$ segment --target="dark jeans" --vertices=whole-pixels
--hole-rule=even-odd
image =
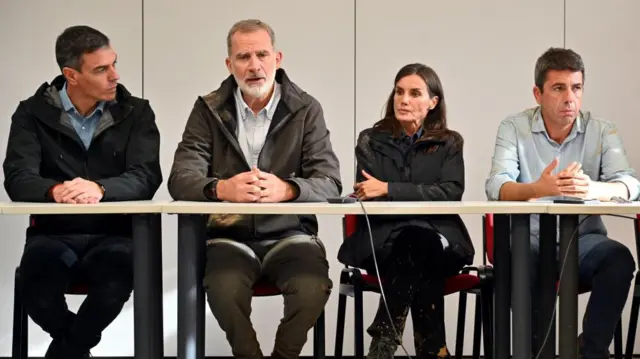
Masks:
[[[209,305],[222,330],[225,332],[235,358],[263,358],[262,353],[250,320],[253,288],[256,283],[262,281],[275,284],[284,296],[284,315],[276,333],[272,358],[298,358],[303,347],[307,340],[307,333],[311,329],[322,312],[331,292],[332,283],[328,275],[328,266],[325,250],[318,238],[305,235],[298,235],[271,242],[254,242],[245,244],[228,239],[216,239],[208,241],[204,285]]]
[[[34,322],[51,335],[53,339],[63,340],[71,345],[83,350],[88,350],[98,344],[103,330],[115,319],[131,295],[133,283],[131,238],[95,235],[39,235],[27,238],[20,266],[20,272],[24,304],[27,312]],[[88,295],[76,314],[69,311],[65,298],[65,293],[70,283],[77,280],[87,284]]]
[[[367,331],[375,340],[382,338],[394,340],[395,336],[393,328],[398,332],[397,342],[401,340],[407,316],[410,308],[414,332],[414,340],[417,358],[448,358],[444,321],[444,286],[446,277],[456,273],[459,269],[452,254],[443,250],[443,246],[437,233],[417,227],[408,227],[391,240],[391,249],[380,265],[381,276],[384,292],[393,322],[391,323],[381,296],[379,305],[373,322]],[[367,264],[367,273],[376,274],[372,264]]]
[[[608,358],[608,348],[613,338],[616,326],[619,320],[628,296],[630,286],[636,267],[631,253],[627,247],[601,234],[586,234],[579,237],[579,277],[580,285],[590,288],[591,292],[583,321],[583,331],[580,352],[583,359],[599,359]],[[534,288],[532,292],[533,300],[532,330],[534,334],[533,343],[533,348],[539,348],[544,338],[537,338],[537,306],[539,297],[537,291],[537,262],[539,250],[539,244],[532,241],[532,271]],[[557,265],[560,269],[561,260]]]

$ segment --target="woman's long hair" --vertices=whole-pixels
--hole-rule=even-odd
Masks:
[[[398,82],[403,78],[414,74],[420,76],[426,84],[428,93],[430,97],[437,96],[439,100],[434,108],[428,112],[422,123],[423,132],[419,140],[434,140],[447,141],[453,138],[456,147],[462,148],[463,140],[460,134],[455,131],[448,129],[446,115],[446,104],[442,84],[436,72],[431,68],[423,64],[417,63],[406,65],[400,69],[395,78],[394,85],[386,105],[384,117],[374,125],[374,128],[384,131],[391,132],[394,137],[399,137],[404,131],[400,122],[395,118],[394,103],[395,88]]]

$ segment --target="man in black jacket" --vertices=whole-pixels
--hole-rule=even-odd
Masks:
[[[133,96],[121,85],[115,67],[117,55],[111,47],[109,39],[99,31],[85,26],[75,26],[65,30],[56,40],[56,56],[62,75],[41,86],[32,97],[20,103],[12,118],[4,169],[6,191],[13,201],[89,204],[106,201],[150,200],[163,181],[158,158],[160,141],[154,114],[147,101]],[[88,357],[90,349],[98,344],[103,330],[115,319],[130,296],[133,284],[131,229],[131,217],[127,215],[33,215],[30,219],[26,243],[20,266],[24,304],[30,317],[54,338],[45,357],[71,359]],[[64,292],[72,279],[79,278],[88,284],[88,295],[76,314],[70,312],[65,301]]]

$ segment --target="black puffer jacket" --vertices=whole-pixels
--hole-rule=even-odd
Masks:
[[[410,145],[406,152],[394,137],[390,133],[375,129],[368,129],[360,133],[356,148],[357,172],[357,182],[365,181],[362,170],[382,181],[388,182],[388,195],[375,200],[392,201],[424,201],[427,207],[431,201],[461,201],[464,190],[464,164],[461,140],[457,140],[453,137],[446,141],[420,140]],[[401,216],[371,216],[372,233],[376,249],[381,249],[393,232],[405,226],[416,226],[434,230],[442,234],[450,244],[447,250],[453,252],[459,261],[455,266],[460,267],[473,262],[474,250],[469,234],[459,215],[441,215]],[[338,254],[339,261],[348,265],[360,267],[372,252],[367,226],[363,216],[358,216],[357,231],[343,243]],[[437,148],[433,151],[428,151],[429,148]]]

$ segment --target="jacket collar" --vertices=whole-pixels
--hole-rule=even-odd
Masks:
[[[306,93],[291,81],[283,69],[277,69],[275,79],[281,86],[281,102],[285,104],[288,109],[292,113],[309,104],[309,101],[302,96]],[[234,101],[234,93],[238,86],[233,75],[230,75],[221,83],[219,88],[203,97],[206,103],[214,110],[219,110],[229,103]]]
[[[284,69],[277,69],[275,80],[280,84],[281,96],[280,101],[274,112],[270,126],[270,130],[274,128],[284,119],[290,114],[295,113],[304,107],[309,105],[311,101],[309,96],[305,96],[306,92],[304,91],[289,79]],[[208,107],[219,115],[224,125],[228,128],[230,132],[235,133],[237,124],[234,94],[238,86],[233,75],[229,75],[221,84],[219,88],[212,92],[201,97]]]
[[[35,98],[47,98],[46,94],[50,89],[51,87],[55,88],[58,92],[62,90],[66,82],[66,80],[63,75],[59,75],[53,79],[50,84],[45,82],[37,89],[34,95]],[[116,102],[126,102],[131,96],[130,92],[121,84],[118,84],[116,90]]]
[[[53,79],[50,84],[45,82],[39,87],[34,95],[26,101],[29,107],[36,118],[50,126],[63,132],[67,132],[68,128],[61,123],[60,116],[63,110],[63,106],[58,93],[61,91],[66,81],[63,75],[59,75]],[[122,85],[118,83],[116,91],[116,100],[109,103],[104,107],[110,111],[115,123],[117,123],[125,119],[129,113],[133,110],[132,106],[128,104],[128,100],[132,97],[129,91]]]
[[[73,112],[79,113],[72,101],[68,93],[67,88],[67,83],[65,83],[60,91],[58,91],[60,102],[63,110],[70,113]],[[83,117],[92,117],[95,113],[103,114],[104,110],[107,103],[106,101],[100,101],[97,105],[93,112],[88,116]]]
[[[390,145],[396,147],[397,138],[393,136],[391,132],[379,130],[375,128],[371,130],[370,137],[380,144],[383,145]],[[416,146],[420,147],[424,146],[439,145],[445,145],[446,141],[430,139],[421,139],[418,141],[414,142]],[[402,136],[407,136],[403,132]]]

